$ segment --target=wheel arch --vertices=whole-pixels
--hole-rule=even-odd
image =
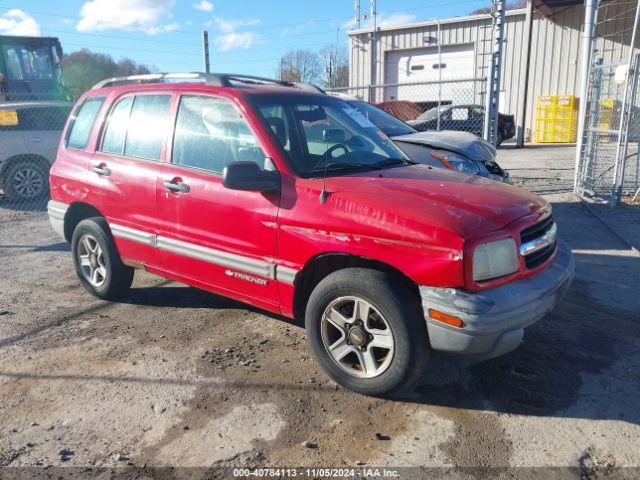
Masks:
[[[64,224],[64,235],[66,240],[70,242],[76,227],[80,222],[88,218],[97,217],[105,218],[103,214],[95,207],[85,202],[74,202],[69,207],[65,215]]]
[[[329,252],[317,255],[309,260],[297,274],[294,281],[293,315],[296,320],[304,319],[304,314],[310,294],[322,279],[334,272],[342,269],[355,267],[364,268],[385,272],[391,275],[419,297],[418,285],[401,271],[389,264],[370,258],[351,254],[336,252]]]
[[[13,165],[18,162],[23,161],[28,161],[28,160],[36,162],[47,170],[48,173],[52,165],[49,160],[45,157],[41,155],[35,154],[19,154],[10,157],[4,160],[1,165],[0,170],[0,176],[3,177],[7,170]]]

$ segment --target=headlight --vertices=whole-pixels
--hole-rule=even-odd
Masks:
[[[506,238],[500,240],[479,244],[476,248],[473,254],[473,281],[482,281],[491,279],[514,273],[518,270],[518,262],[515,241],[511,238]]]
[[[433,150],[432,156],[444,163],[446,167],[455,171],[474,175],[478,174],[480,170],[476,163],[466,157],[451,152],[439,150]]]

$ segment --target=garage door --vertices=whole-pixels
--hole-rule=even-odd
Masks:
[[[385,67],[387,84],[398,84],[437,81],[441,73],[443,79],[452,79],[469,78],[474,77],[475,53],[473,44],[442,46],[441,53],[439,58],[437,47],[387,52]],[[437,101],[438,91],[437,85],[408,87],[388,88],[386,94],[386,100],[407,100],[421,102]],[[453,84],[449,85],[445,84],[440,91],[441,101],[452,102],[464,92],[457,91],[461,88],[469,88],[465,84],[459,85]]]

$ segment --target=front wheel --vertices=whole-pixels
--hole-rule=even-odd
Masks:
[[[344,387],[367,395],[380,396],[400,393],[413,385],[423,372],[430,350],[424,317],[421,313],[419,301],[407,287],[387,273],[363,268],[349,268],[334,272],[321,281],[311,294],[305,316],[306,330],[312,352],[321,366],[333,380]]]

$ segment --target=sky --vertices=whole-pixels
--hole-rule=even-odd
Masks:
[[[68,53],[84,48],[113,56],[115,60],[126,56],[138,62],[153,66],[159,71],[183,72],[203,70],[202,53],[202,30],[209,30],[212,71],[274,76],[280,56],[294,48],[317,50],[328,44],[347,44],[346,31],[353,28],[354,0],[90,0],[66,0],[62,1],[24,0],[16,1],[0,0],[0,34],[56,36],[60,38],[64,51]],[[476,8],[488,4],[490,0],[377,0],[378,25],[393,25],[416,21],[465,15]],[[361,12],[369,14],[369,0],[361,0]]]

